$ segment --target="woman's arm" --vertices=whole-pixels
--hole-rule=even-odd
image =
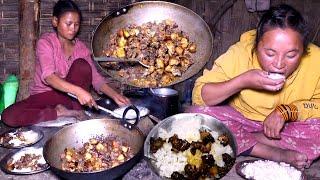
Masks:
[[[131,103],[129,99],[126,97],[120,94],[114,90],[107,84],[106,83],[101,86],[100,91],[102,92],[111,98],[120,106],[129,105]]]
[[[201,91],[201,95],[205,104],[209,106],[214,105],[216,105],[222,102],[230,97],[235,94],[239,92],[244,88],[239,77],[240,76],[237,77],[232,79],[224,82],[211,83],[207,83],[202,87]]]
[[[45,78],[46,83],[55,89],[56,89],[63,92],[70,93],[71,93],[77,96],[78,100],[82,105],[86,105],[90,107],[95,106],[95,107],[97,106],[95,101],[89,92],[88,92],[82,88],[66,81],[53,73]]]
[[[76,95],[78,92],[80,87],[66,81],[55,74],[51,74],[45,78],[46,83],[52,87],[53,88],[63,92],[71,93]]]
[[[275,80],[268,78],[268,73],[262,70],[257,69],[253,69],[245,72],[229,80],[223,82],[209,83],[204,84],[201,90],[201,94],[202,98],[206,105],[210,106],[219,104],[233,95],[240,92],[241,90],[246,89],[264,90],[269,91],[277,91],[283,87],[284,83],[284,79]]]

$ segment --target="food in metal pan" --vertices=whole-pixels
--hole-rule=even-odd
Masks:
[[[107,48],[103,51],[105,56],[110,56],[129,59],[134,58],[140,59],[144,64],[149,65],[149,68],[145,68],[140,65],[129,64],[129,66],[117,63],[101,62],[101,66],[107,69],[116,69],[119,76],[139,87],[157,87],[166,86],[185,73],[190,66],[194,63],[194,59],[192,59],[192,54],[197,52],[197,45],[193,42],[191,42],[187,34],[180,29],[174,21],[168,19],[159,23],[153,22],[144,23],[140,26],[133,24],[118,30],[118,32],[110,36],[110,42],[108,42]]]
[[[8,171],[20,173],[27,172],[37,171],[49,168],[45,160],[44,159],[42,152],[43,149],[42,148],[38,148],[38,149],[33,148],[26,151],[23,151],[19,152],[10,158],[7,162],[6,167]]]
[[[64,153],[61,154],[62,168],[63,170],[71,172],[90,172],[108,169],[119,165],[123,163],[133,157],[133,154],[129,146],[113,137],[102,137],[98,138],[93,138],[89,140],[90,141],[85,143],[82,147],[77,149],[75,148],[65,148]]]
[[[18,147],[27,145],[32,144],[39,140],[39,134],[36,132],[32,130],[17,129],[17,130],[6,133],[3,134],[0,138],[0,143],[2,146],[9,147]]]
[[[168,132],[165,130],[159,130],[159,137],[154,137],[150,138],[150,150],[155,160],[155,167],[159,169],[160,176],[175,179],[218,179],[224,176],[231,169],[235,162],[235,157],[233,157],[233,152],[229,144],[229,137],[225,134],[218,135],[217,132],[199,128],[197,129],[191,128],[187,134],[183,132],[180,134],[176,132],[172,135],[172,132]]]

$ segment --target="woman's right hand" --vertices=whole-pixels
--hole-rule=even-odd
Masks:
[[[81,105],[86,105],[90,107],[90,108],[94,107],[97,108],[97,105],[94,99],[90,93],[85,90],[81,88],[79,88],[79,90],[74,94],[76,95],[78,100]]]
[[[254,89],[270,91],[279,91],[284,86],[285,80],[283,79],[272,79],[268,77],[268,72],[262,70],[256,69],[252,69],[254,70],[250,70],[240,75],[241,80],[244,86],[245,86],[244,89]]]
[[[285,121],[283,117],[279,111],[275,109],[274,111],[269,114],[266,118],[263,123],[264,133],[266,137],[274,139],[278,139],[282,138],[280,136],[281,129],[284,127]]]

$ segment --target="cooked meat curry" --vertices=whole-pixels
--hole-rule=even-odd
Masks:
[[[165,86],[173,82],[178,78],[183,75],[194,62],[191,55],[197,51],[197,45],[193,42],[191,42],[187,34],[178,28],[178,25],[173,21],[168,19],[161,22],[160,23],[152,22],[145,23],[140,26],[133,24],[118,30],[118,32],[111,35],[110,40],[107,45],[107,49],[103,50],[104,56],[109,56],[128,59],[135,58],[140,59],[144,64],[149,65],[149,68],[142,67],[141,65],[129,63],[122,63],[124,64],[105,62],[100,62],[100,65],[107,70],[109,69],[116,70],[119,76],[139,87],[158,87]]]

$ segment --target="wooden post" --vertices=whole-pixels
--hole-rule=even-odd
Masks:
[[[18,100],[22,100],[29,96],[29,84],[33,77],[35,60],[35,49],[37,37],[38,37],[39,29],[40,0],[20,0],[19,3],[20,10],[19,19],[19,43],[20,51],[19,49],[20,61],[20,84],[19,89]]]

